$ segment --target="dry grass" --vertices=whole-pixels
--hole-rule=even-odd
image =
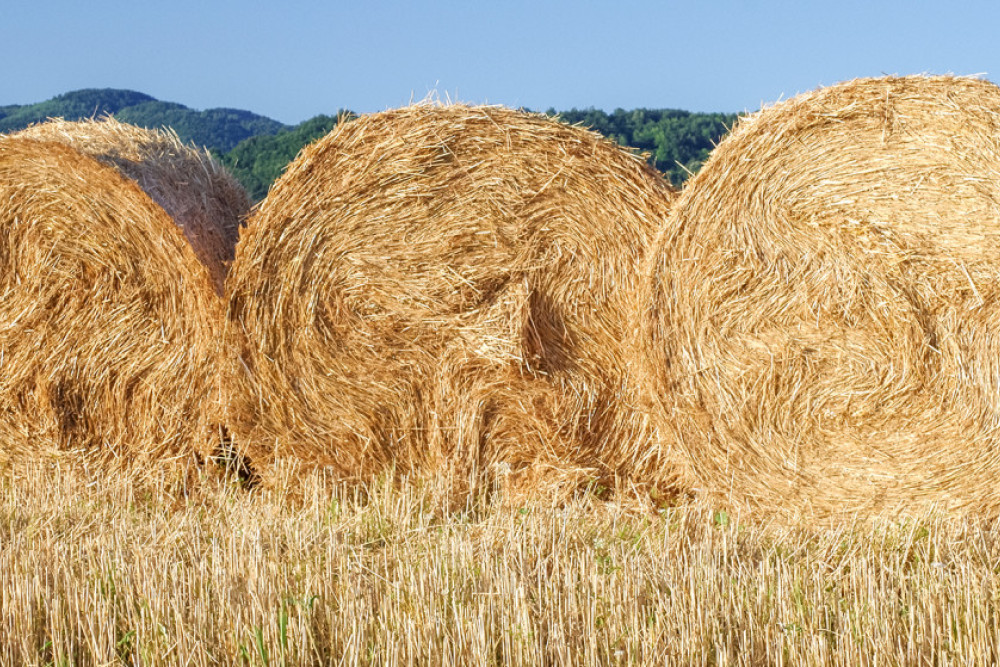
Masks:
[[[72,121],[58,119],[32,126],[18,133],[22,137],[64,143],[119,170],[122,174],[134,180],[156,203],[160,205],[183,231],[199,260],[208,268],[217,292],[222,295],[224,281],[232,260],[242,218],[250,211],[250,200],[244,189],[208,152],[183,143],[172,129],[156,130],[142,128],[107,118]]]
[[[431,664],[521,665],[994,664],[1000,657],[1000,526],[928,517],[905,521],[843,522],[837,529],[751,527],[700,504],[652,511],[582,498],[558,509],[531,505],[513,509],[481,502],[454,512],[438,481],[346,487],[286,469],[272,490],[249,493],[214,479],[189,486],[182,475],[134,481],[67,473],[51,466],[0,481],[0,665]]]
[[[653,251],[644,301],[642,349],[661,425],[676,435],[692,484],[719,500],[782,516],[919,511],[932,504],[945,511],[997,514],[1000,504],[1000,344],[995,333],[1000,316],[1000,89],[988,82],[964,78],[914,77],[856,80],[796,97],[743,119],[687,185]]]
[[[644,413],[637,410],[626,364],[639,263],[675,195],[641,160],[594,133],[535,115],[497,107],[422,104],[366,116],[342,125],[299,154],[251,218],[240,241],[228,285],[228,344],[231,350],[231,427],[240,447],[263,474],[283,456],[333,469],[346,478],[370,478],[391,463],[401,470],[436,470],[462,484],[488,469],[512,467],[523,486],[570,489],[595,477],[610,481],[617,475],[670,484],[671,478]]]
[[[109,167],[66,146],[16,137],[0,137],[0,476],[4,463],[43,457],[93,458],[108,464],[144,464],[158,459],[166,465],[210,449],[212,424],[219,416],[216,361],[221,307],[207,273],[174,223],[136,184]]]

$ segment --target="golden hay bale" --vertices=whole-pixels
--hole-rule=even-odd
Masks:
[[[249,212],[250,200],[242,186],[206,152],[182,143],[173,130],[151,130],[120,122],[111,117],[71,122],[57,119],[22,130],[16,135],[39,140],[61,142],[116,168],[137,183],[158,204],[165,210],[183,231],[198,258],[209,270],[217,292],[221,295],[226,274],[232,260],[241,220]]]
[[[1000,358],[1000,90],[988,82],[965,78],[916,76],[857,80],[805,94],[743,119],[686,188],[651,253],[644,285],[641,350],[660,422],[674,429],[694,483],[716,495],[773,515],[916,510],[932,503],[958,510],[996,511],[1000,505],[1000,432],[998,428]]]
[[[214,294],[208,274],[170,218],[138,186],[113,169],[62,144],[0,136],[0,460],[16,460],[77,450],[97,461],[144,461],[208,451],[213,414],[218,419],[217,370],[218,335],[222,314],[221,300]]]
[[[285,456],[333,468],[348,478],[364,477],[393,463],[399,471],[452,466],[463,474],[498,464],[518,470],[550,463],[553,469],[612,475],[656,458],[646,417],[635,410],[625,365],[640,261],[675,194],[643,161],[594,133],[532,114],[496,107],[420,104],[346,122],[299,154],[247,224],[227,283],[229,348],[240,354],[233,364],[231,430],[260,469]]]

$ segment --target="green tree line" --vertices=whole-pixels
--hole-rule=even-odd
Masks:
[[[244,186],[255,201],[262,199],[267,193],[270,186],[282,172],[288,163],[295,158],[299,151],[308,144],[328,134],[338,122],[338,118],[348,120],[354,116],[348,112],[343,112],[335,116],[320,115],[291,128],[280,131],[274,135],[260,135],[244,140],[230,151],[217,155],[225,165]]]
[[[114,89],[85,89],[64,94],[36,104],[0,106],[0,132],[11,132],[51,117],[62,117],[69,120],[113,114],[120,120],[146,127],[172,127],[184,141],[207,147],[225,164],[244,185],[255,200],[263,199],[270,186],[303,147],[331,131],[339,119],[346,122],[356,116],[344,110],[333,116],[323,114],[292,127],[260,115],[238,109],[212,109],[197,111],[176,103],[161,101],[140,92]],[[690,173],[696,172],[713,147],[736,121],[736,114],[692,112],[672,109],[640,109],[617,109],[610,113],[594,109],[559,111],[550,108],[545,113],[567,123],[588,127],[629,148],[645,154],[649,162],[679,187]]]
[[[616,109],[612,114],[593,109],[558,112],[552,109],[546,112],[569,123],[582,125],[597,131],[622,145],[645,153],[652,165],[667,176],[676,186],[680,186],[691,173],[695,173],[721,138],[737,120],[737,114],[713,113],[699,113],[670,109],[649,109],[639,108],[632,110]]]
[[[678,110],[637,109],[628,111],[619,109],[611,113],[593,109],[560,112],[550,109],[546,114],[570,124],[585,126],[599,132],[626,147],[640,152],[676,186],[680,186],[688,176],[698,170],[714,146],[735,122],[736,114],[710,113],[696,113]],[[299,125],[272,135],[255,136],[242,142],[229,152],[220,155],[223,162],[245,186],[256,201],[263,198],[271,184],[304,146],[330,132],[339,119],[347,123],[356,116],[346,110],[337,116],[318,116]]]

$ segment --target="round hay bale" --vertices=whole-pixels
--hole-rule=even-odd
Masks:
[[[998,404],[1000,397],[1000,171],[1000,90],[988,82],[967,78],[914,76],[856,80],[795,97],[742,120],[685,189],[652,251],[644,285],[641,350],[659,422],[675,432],[694,484],[716,496],[774,516],[920,511],[930,506],[995,513],[1000,506]]]
[[[87,460],[132,463],[211,452],[212,424],[219,421],[217,352],[222,306],[212,287],[209,275],[171,219],[136,184],[109,167],[62,144],[0,136],[0,459],[19,460],[78,452]]]
[[[250,210],[250,200],[242,186],[207,152],[182,143],[174,131],[146,129],[105,117],[71,122],[59,119],[32,126],[16,134],[27,138],[64,143],[115,168],[138,183],[147,194],[168,213],[187,238],[198,258],[209,270],[217,293],[222,295],[224,281],[234,254],[240,222]]]
[[[458,476],[497,465],[517,471],[544,462],[564,474],[568,468],[584,475],[616,474],[656,457],[647,416],[637,411],[626,367],[626,339],[632,325],[640,261],[675,194],[643,161],[594,133],[537,115],[498,107],[420,104],[347,121],[299,154],[249,221],[238,247],[229,282],[228,339],[234,352],[230,428],[260,470],[284,455],[334,469],[347,478],[362,478],[391,464],[401,471],[454,466]]]

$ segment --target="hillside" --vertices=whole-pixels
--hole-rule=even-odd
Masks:
[[[690,174],[698,170],[714,146],[736,121],[737,114],[701,113],[667,109],[637,109],[629,111],[618,109],[611,113],[593,109],[559,112],[551,108],[544,113],[570,124],[579,124],[599,132],[621,144],[647,155],[649,162],[679,187]],[[328,133],[338,121],[336,116],[319,116],[272,135],[256,136],[246,140],[221,158],[248,190],[254,200],[260,200],[265,196],[270,185],[304,146]],[[353,114],[341,110],[337,117],[351,118]]]
[[[150,128],[166,126],[174,128],[182,139],[206,147],[219,154],[226,153],[242,141],[253,136],[273,134],[288,127],[275,120],[246,111],[231,109],[212,109],[197,111],[177,103],[160,101],[148,95],[134,91],[111,89],[84,89],[63,94],[41,103],[0,107],[0,132],[6,133],[20,130],[32,123],[42,122],[51,117],[62,117],[70,121],[113,113],[119,120]]]
[[[32,123],[40,122],[50,117],[63,117],[71,120],[106,114],[113,114],[129,107],[156,101],[151,96],[133,91],[109,89],[86,89],[60,95],[44,102],[24,105],[12,105],[0,107],[0,132],[8,132],[20,130]]]
[[[339,117],[320,115],[291,128],[279,132],[273,135],[260,135],[252,137],[242,142],[222,157],[223,162],[241,182],[255,201],[262,199],[266,194],[272,182],[281,174],[285,167],[305,145],[329,133],[337,123]],[[345,117],[350,117],[349,112],[345,112]]]
[[[16,131],[51,117],[62,117],[70,120],[112,114],[120,120],[145,127],[172,127],[184,141],[206,147],[219,157],[244,185],[256,201],[262,199],[273,182],[302,147],[329,132],[340,117],[353,117],[349,111],[340,111],[333,115],[320,115],[292,127],[246,110],[220,108],[197,111],[178,103],[161,101],[140,92],[112,89],[85,89],[67,93],[36,104],[0,106],[0,133]],[[678,186],[702,164],[715,144],[736,120],[736,114],[698,113],[673,109],[617,109],[610,113],[593,109],[558,111],[550,108],[546,113],[569,123],[587,126],[626,146],[647,154],[650,162]]]
[[[719,140],[737,120],[737,114],[711,113],[700,113],[671,109],[640,109],[629,110],[617,109],[611,114],[592,109],[561,112],[550,109],[545,113],[557,116],[565,122],[583,125],[601,133],[622,145],[647,153],[651,164],[670,178],[675,185],[681,185],[691,173],[696,172]]]

